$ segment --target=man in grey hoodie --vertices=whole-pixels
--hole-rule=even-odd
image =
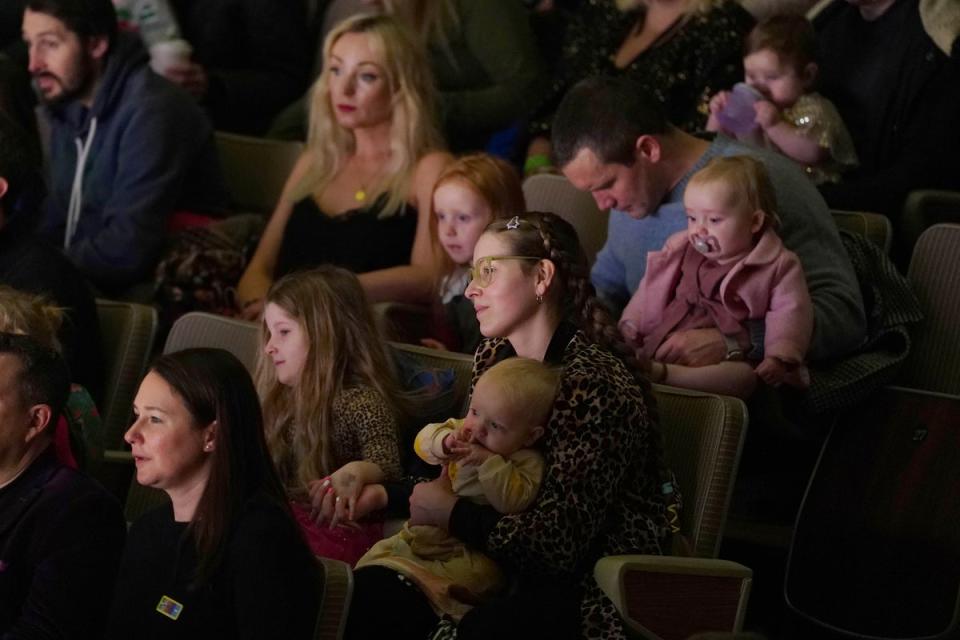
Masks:
[[[117,33],[116,16],[111,0],[28,0],[21,30],[29,51],[29,69],[50,125],[50,193],[41,215],[39,231],[58,245],[91,281],[104,292],[116,294],[149,277],[163,247],[168,220],[174,211],[212,211],[226,202],[210,123],[188,94],[151,72],[146,52],[136,37]]]

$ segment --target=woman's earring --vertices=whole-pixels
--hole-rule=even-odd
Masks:
[[[213,444],[208,442],[209,443],[206,443],[204,447],[204,451],[209,452],[213,450]]]
[[[543,302],[543,295],[539,293],[537,294],[536,295],[536,301],[539,305],[540,304]]]

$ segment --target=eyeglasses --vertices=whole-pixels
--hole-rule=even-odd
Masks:
[[[501,260],[529,260],[538,261],[543,259],[539,257],[529,256],[503,255],[505,256],[487,256],[477,260],[470,270],[470,274],[472,279],[480,288],[484,288],[492,284],[496,270],[493,266],[493,262]]]

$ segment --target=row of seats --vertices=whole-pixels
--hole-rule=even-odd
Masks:
[[[627,620],[641,621],[662,638],[684,638],[699,630],[735,630],[741,626],[750,586],[750,570],[734,563],[716,560],[747,423],[746,407],[740,400],[657,385],[655,392],[661,418],[667,458],[683,490],[685,504],[680,527],[689,553],[689,558],[653,558],[634,556],[607,558],[597,565],[597,578],[615,597]],[[169,352],[196,346],[224,348],[238,357],[252,373],[259,348],[257,324],[199,312],[186,314],[174,324],[163,350]],[[121,339],[123,344],[109,351],[116,361],[110,372],[122,370],[129,377],[111,397],[114,402],[125,402],[126,411],[114,407],[104,413],[111,418],[119,412],[129,416],[129,406],[143,370],[153,331],[151,320],[153,314],[140,305],[100,301],[105,315],[114,316],[118,308],[128,308],[128,323],[112,323],[113,332],[104,334]],[[452,369],[455,377],[455,407],[465,404],[471,376],[472,358],[466,355],[391,342],[391,347],[415,359],[422,367]],[[671,603],[662,600],[655,611],[649,611],[649,597],[627,598],[621,585],[635,582],[638,571],[655,576],[673,575],[676,587],[665,597],[660,584],[656,590]],[[133,482],[126,497],[126,517],[131,521],[164,498],[160,492],[142,487]],[[341,605],[349,587],[350,573],[340,562],[328,562],[327,588],[339,590]],[[729,596],[726,607],[696,607],[694,600],[716,593],[718,580]],[[122,428],[109,431],[108,454],[116,464],[129,456],[121,448]],[[336,638],[340,619],[328,612],[327,630]],[[703,617],[691,616],[691,611],[703,611]]]
[[[273,140],[216,131],[215,137],[226,186],[235,211],[269,214],[273,210],[296,161],[305,147],[302,142]],[[524,194],[530,209],[555,212],[574,224],[581,235],[581,242],[591,261],[606,239],[607,213],[599,210],[590,195],[575,188],[560,175],[541,174],[529,177],[523,184]],[[905,248],[913,247],[924,230],[934,224],[960,222],[960,193],[929,190],[911,192],[905,204],[900,226]],[[882,240],[884,248],[889,252],[892,238],[889,218],[876,214],[853,212],[837,212],[840,226],[856,232],[864,232],[872,239]]]
[[[689,544],[690,558],[645,558],[633,556],[603,559],[596,567],[597,581],[608,591],[634,629],[647,637],[684,638],[701,629],[741,629],[752,574],[746,567],[716,560],[723,531],[747,421],[746,409],[739,400],[656,386],[668,461],[677,474],[686,502],[681,530]],[[956,394],[960,392],[960,350],[951,327],[960,310],[960,225],[936,225],[921,236],[908,274],[926,315],[901,381],[902,385]],[[157,320],[151,307],[100,300],[98,306],[107,343],[109,389],[103,412],[111,460],[124,460],[122,434],[128,422],[130,405],[150,353]],[[258,351],[256,324],[202,313],[185,314],[174,326],[163,350],[172,351],[193,346],[221,347],[235,353],[252,372]],[[393,348],[407,353],[427,367],[454,369],[458,399],[465,399],[470,378],[471,357],[460,354],[444,353],[409,345],[393,344]],[[324,637],[338,637],[351,578],[348,566],[327,562],[329,588],[340,593]],[[837,214],[838,223],[873,238],[880,247],[889,248],[889,226],[866,214]],[[159,496],[134,484],[126,501],[129,520],[156,502]],[[720,599],[705,607],[696,604],[698,598]],[[702,611],[702,617],[691,616],[691,611]]]

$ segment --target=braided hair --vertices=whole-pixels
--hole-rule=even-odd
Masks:
[[[632,375],[644,398],[651,425],[660,444],[656,448],[654,465],[658,474],[669,529],[674,535],[679,532],[679,515],[683,499],[676,490],[676,480],[665,464],[659,430],[659,414],[649,379],[650,363],[646,358],[640,360],[624,340],[609,311],[598,299],[589,277],[589,264],[580,244],[576,231],[570,223],[554,214],[546,212],[528,212],[519,218],[496,220],[487,227],[485,232],[497,234],[510,248],[511,254],[549,259],[555,266],[557,287],[547,294],[557,299],[563,319],[570,321],[582,331],[590,342],[597,344],[619,359]],[[521,268],[531,270],[535,266],[525,263]]]
[[[548,212],[529,212],[514,220],[495,220],[485,231],[495,233],[510,246],[512,254],[537,257],[549,260],[554,264],[559,285],[554,295],[558,296],[562,317],[570,321],[582,331],[590,342],[600,345],[623,362],[645,393],[649,392],[649,362],[639,360],[632,349],[626,344],[609,311],[597,298],[589,277],[590,270],[588,261],[583,251],[576,231],[570,223],[556,215]],[[523,268],[530,269],[535,268],[527,263]]]

